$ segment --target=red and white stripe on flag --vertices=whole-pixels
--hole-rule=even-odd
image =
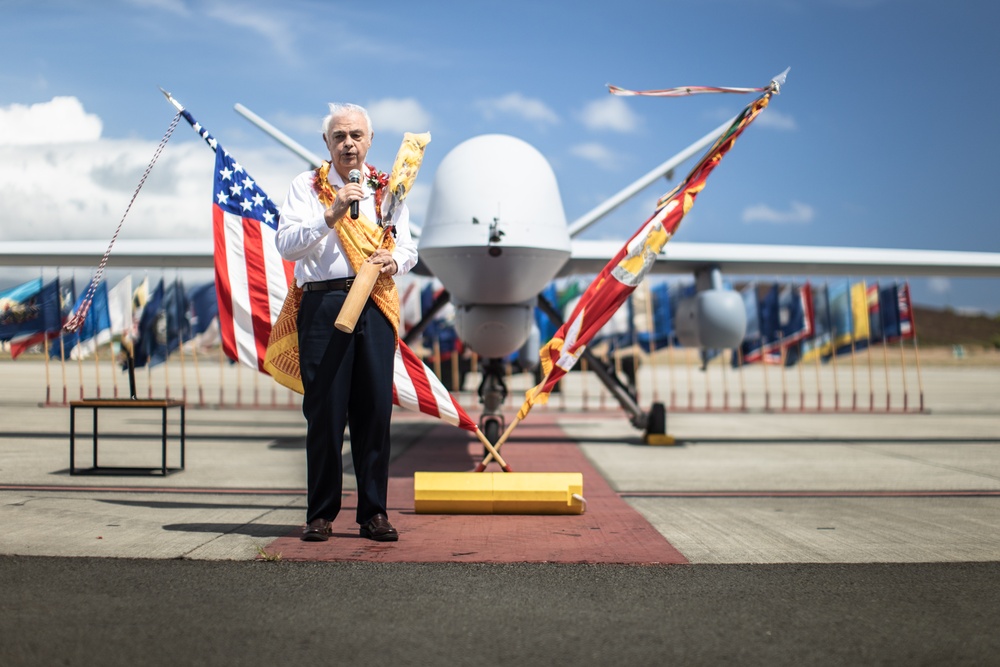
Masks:
[[[474,432],[479,428],[434,374],[401,339],[395,354],[394,369],[393,402],[403,408],[423,413],[464,429]]]
[[[214,204],[213,215],[214,255],[220,328],[224,350],[229,358],[262,371],[268,338],[272,327],[280,312],[293,272],[293,264],[281,259],[274,242],[275,230],[255,219],[233,214]]]
[[[293,264],[280,258],[274,242],[279,214],[277,207],[237,161],[185,111],[184,116],[214,150],[216,159],[213,180],[213,230],[215,277],[223,349],[230,359],[262,371],[270,331],[280,312],[293,272]]]

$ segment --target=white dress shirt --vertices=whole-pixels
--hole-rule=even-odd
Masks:
[[[326,208],[319,200],[313,187],[314,171],[308,171],[297,175],[290,185],[284,204],[280,208],[280,217],[275,242],[280,255],[286,260],[295,262],[294,273],[298,287],[308,283],[355,276],[355,272],[349,262],[337,232],[327,226],[324,216]],[[396,227],[395,248],[392,255],[397,265],[397,276],[407,273],[417,263],[417,248],[409,230],[409,214],[405,203],[397,208],[393,221]],[[374,194],[367,184],[368,170],[366,165],[362,184],[366,195],[359,203],[360,214],[372,222],[376,221]],[[345,183],[340,175],[331,167],[328,179],[334,190],[338,191]]]

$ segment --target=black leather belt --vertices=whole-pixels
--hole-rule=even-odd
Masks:
[[[350,277],[316,282],[306,283],[302,286],[304,291],[349,291],[355,279],[354,277]]]

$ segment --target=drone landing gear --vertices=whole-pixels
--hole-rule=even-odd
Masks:
[[[480,417],[479,428],[491,444],[496,444],[505,428],[505,421],[501,408],[507,396],[507,389],[503,379],[505,370],[502,359],[494,358],[485,361],[481,368],[483,376],[478,391],[480,402],[483,406],[483,411]],[[484,446],[484,457],[487,452]]]

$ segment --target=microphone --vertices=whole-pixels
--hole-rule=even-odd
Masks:
[[[359,201],[353,201],[350,206],[350,215],[351,219],[357,219],[359,216]],[[361,179],[361,174],[360,170],[354,169],[349,172],[349,181],[352,183],[359,183]]]

